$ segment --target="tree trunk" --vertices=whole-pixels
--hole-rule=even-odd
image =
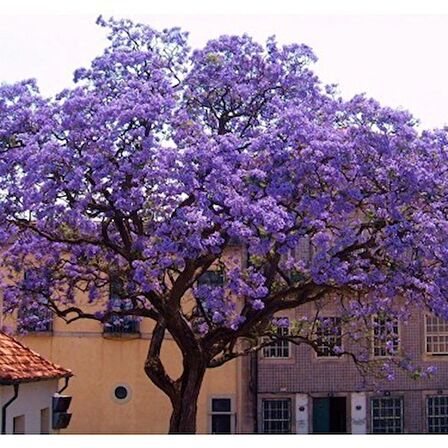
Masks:
[[[184,367],[184,372],[179,381],[175,396],[171,400],[173,409],[170,420],[169,434],[192,434],[196,433],[197,404],[200,391],[206,368],[201,362],[196,360],[192,362],[189,360]]]

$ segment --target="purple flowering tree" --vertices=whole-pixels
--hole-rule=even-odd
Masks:
[[[272,37],[263,47],[248,36],[223,36],[192,52],[188,47],[186,34],[175,28],[160,32],[144,25],[99,18],[98,23],[109,29],[110,46],[86,68],[75,72],[76,85],[51,99],[41,97],[33,80],[0,87],[0,238],[4,248],[2,259],[5,310],[43,308],[68,321],[91,319],[103,322],[130,316],[155,321],[144,369],[150,380],[167,395],[173,406],[169,432],[194,432],[198,396],[205,371],[252,352],[281,337],[316,347],[311,324],[305,317],[294,322],[275,320],[274,316],[322,299],[343,301],[344,321],[358,326],[370,316],[381,314],[404,319],[412,307],[425,307],[440,316],[448,316],[447,300],[446,131],[419,132],[409,113],[382,107],[375,101],[360,95],[346,102],[336,96],[331,86],[323,86],[309,67],[316,57],[306,45],[278,45]],[[109,283],[118,278],[125,307],[104,306],[101,312],[91,313],[79,304],[79,293],[87,293],[90,302],[100,304]],[[225,253],[235,245],[245,251],[245,263],[234,263],[225,274],[225,285],[197,280],[224,262]],[[179,378],[170,378],[159,357],[168,331],[181,353],[183,369]],[[360,365],[367,359],[361,343],[358,353],[347,353]],[[355,329],[349,333],[354,340],[360,340],[367,334]],[[306,247],[308,256],[294,256],[298,247]],[[289,334],[276,332],[281,326],[290,326]],[[393,353],[394,342],[387,341],[387,349]]]

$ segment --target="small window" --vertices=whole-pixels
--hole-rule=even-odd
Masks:
[[[49,434],[49,427],[50,423],[49,414],[50,416],[49,408],[45,408],[40,410],[40,433],[43,434]]]
[[[321,318],[316,321],[317,326],[316,331],[317,357],[332,357],[339,356],[342,349],[342,322],[340,317],[326,317],[325,318]]]
[[[397,353],[399,349],[399,324],[397,319],[389,316],[382,316],[378,315],[373,317],[373,357],[384,357],[393,355]]]
[[[230,434],[234,432],[233,425],[234,427],[234,415],[232,407],[232,399],[227,397],[223,398],[211,398],[211,434]]]
[[[427,397],[427,410],[428,428],[428,432],[433,433],[448,433],[448,396],[437,395],[439,396],[433,396]]]
[[[403,433],[403,402],[402,398],[395,398],[389,397],[387,398],[373,398],[371,401],[372,433]]]
[[[131,398],[131,387],[126,384],[118,384],[113,388],[112,395],[113,400],[118,403],[123,404],[128,402]]]
[[[264,358],[290,358],[290,345],[289,341],[285,340],[279,339],[264,347],[262,352]],[[283,336],[287,336],[289,333],[289,329],[284,327],[277,327],[277,334],[279,337]]]
[[[13,434],[25,434],[25,415],[21,415],[13,418]]]
[[[220,287],[224,285],[224,273],[222,269],[219,269],[215,270],[208,270],[205,272],[198,278],[197,283],[199,285],[205,285],[215,287]]]
[[[426,326],[426,351],[428,354],[439,355],[448,355],[448,321],[442,318],[433,316],[426,316],[425,322]]]
[[[291,433],[291,403],[290,399],[264,399],[262,403],[262,408],[263,414],[262,418],[263,422],[263,432],[272,434]]]

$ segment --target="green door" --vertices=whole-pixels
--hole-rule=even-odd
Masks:
[[[330,398],[313,398],[313,433],[330,433]]]

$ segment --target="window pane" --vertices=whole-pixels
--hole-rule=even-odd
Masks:
[[[214,398],[216,399],[212,399],[212,412],[231,412],[231,399],[229,398]]]
[[[230,434],[231,432],[231,420],[232,416],[229,414],[219,414],[215,415],[212,415],[212,434]]]

